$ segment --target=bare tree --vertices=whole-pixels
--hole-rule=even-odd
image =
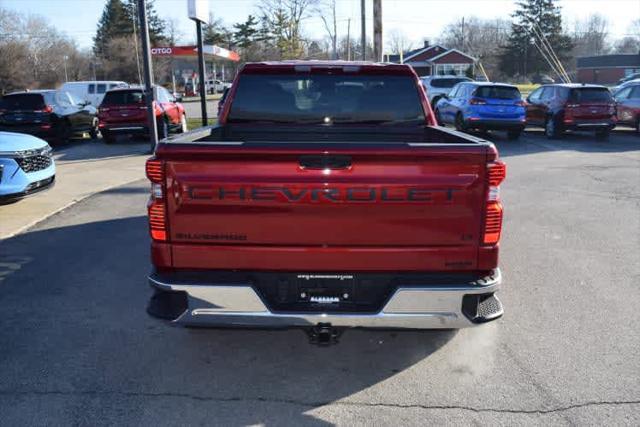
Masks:
[[[166,27],[166,33],[167,41],[170,45],[174,45],[182,38],[184,34],[179,28],[179,21],[174,17],[165,19]]]
[[[489,76],[493,80],[497,80],[504,77],[499,65],[500,46],[504,46],[507,42],[510,30],[510,22],[503,19],[484,20],[474,17],[463,20],[461,19],[448,24],[443,30],[436,42],[446,47],[460,50],[474,57],[480,61]]]
[[[640,38],[630,36],[626,36],[621,39],[617,40],[614,44],[614,49],[615,53],[622,54],[636,54],[640,53]]]
[[[599,14],[593,14],[583,20],[576,21],[573,34],[574,51],[574,56],[602,55],[608,53],[609,49],[608,36],[609,38],[609,23],[605,17]]]
[[[322,21],[325,29],[330,40],[332,48],[332,59],[338,59],[338,50],[337,52],[338,44],[337,23],[336,4],[336,0],[322,0],[316,7],[315,11]]]
[[[281,57],[285,59],[299,58],[303,56],[304,52],[304,45],[305,41],[303,36],[301,27],[302,21],[309,17],[312,8],[317,2],[317,0],[263,0],[259,3],[262,14],[261,18],[265,32],[265,36],[269,37],[279,52]]]
[[[635,19],[629,27],[628,31],[628,35],[619,40],[615,41],[614,48],[616,53],[627,54],[640,54],[640,19]]]
[[[34,88],[38,87],[51,88],[56,86],[67,78],[85,76],[87,59],[90,53],[79,51],[74,42],[51,26],[45,19],[36,15],[23,16],[0,8],[0,64],[0,90],[5,91],[20,88]]]
[[[386,35],[387,43],[387,51],[393,54],[399,54],[403,52],[411,50],[413,47],[413,43],[411,42],[403,31],[395,29],[391,31]]]

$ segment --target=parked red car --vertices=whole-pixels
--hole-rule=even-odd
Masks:
[[[118,135],[125,135],[148,134],[149,130],[144,92],[143,88],[139,87],[114,88],[107,92],[98,110],[99,127],[105,143],[113,143]],[[175,97],[164,88],[159,86],[154,86],[154,107],[159,139],[166,138],[170,132],[174,131],[180,133],[187,131],[187,126],[185,110],[183,105],[177,101]]]
[[[636,131],[640,133],[640,84],[635,84],[626,87],[613,94],[616,101],[617,109],[617,115],[618,123],[635,127]]]
[[[526,116],[528,125],[541,126],[545,128],[545,133],[548,138],[560,138],[567,130],[578,131],[595,131],[597,139],[607,139],[611,130],[617,122],[616,115],[615,101],[607,87],[595,85],[575,84],[554,84],[552,85],[545,85],[533,91],[527,99]]]

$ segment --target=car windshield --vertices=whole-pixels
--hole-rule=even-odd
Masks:
[[[436,88],[451,88],[460,82],[471,81],[470,79],[466,78],[438,78],[430,80],[430,86]]]
[[[245,75],[240,78],[237,91],[233,100],[228,122],[264,122],[332,124],[347,123],[383,123],[387,124],[410,123],[424,123],[424,113],[415,82],[410,76],[372,75],[313,75],[269,74],[271,75]]]
[[[143,92],[139,90],[132,90],[128,91],[122,90],[113,91],[107,92],[103,100],[102,105],[120,105],[139,104],[143,104],[145,101]]]
[[[22,110],[39,110],[45,107],[45,103],[42,94],[30,93],[26,93],[22,94],[15,94],[6,96],[0,100],[0,109],[11,111]]]
[[[608,89],[604,88],[581,88],[579,89],[572,89],[570,95],[570,101],[579,103],[582,102],[612,102],[612,97]]]
[[[514,87],[500,86],[482,86],[475,90],[475,96],[482,98],[505,99],[520,99],[521,95],[518,89]]]

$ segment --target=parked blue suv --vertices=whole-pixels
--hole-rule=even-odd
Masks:
[[[55,166],[50,146],[43,140],[30,135],[0,131],[0,205],[13,202],[26,196],[52,187],[55,179]]]
[[[508,138],[513,140],[518,139],[526,124],[526,111],[525,104],[517,87],[505,84],[481,82],[463,82],[454,86],[449,94],[438,101],[435,107],[435,112],[439,125],[452,124],[460,131],[473,130],[507,130]]]

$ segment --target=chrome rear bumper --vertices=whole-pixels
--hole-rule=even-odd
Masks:
[[[471,284],[464,284],[459,286],[430,284],[424,286],[398,287],[380,311],[376,313],[298,312],[286,313],[270,311],[251,285],[227,285],[223,283],[210,284],[176,283],[168,283],[151,274],[148,281],[152,287],[165,292],[185,292],[187,297],[187,307],[172,323],[184,325],[222,327],[276,328],[301,327],[309,327],[321,324],[329,324],[335,327],[430,329],[446,328],[446,329],[467,327],[497,319],[503,314],[501,302],[492,294],[498,290],[501,283],[500,269],[496,269],[489,275]],[[465,296],[467,307],[470,299],[489,301],[482,309],[478,308],[477,313],[482,312],[482,316],[474,317],[469,315],[469,310],[463,308]]]

